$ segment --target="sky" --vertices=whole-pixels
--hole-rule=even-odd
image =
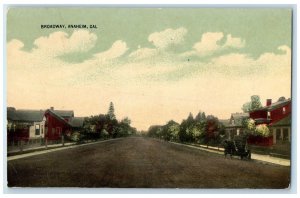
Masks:
[[[132,120],[132,125],[139,130],[147,130],[150,125],[163,124],[172,119],[180,123],[191,112],[194,116],[200,111],[216,116],[220,119],[229,119],[231,113],[240,112],[243,104],[250,101],[251,95],[259,95],[263,106],[268,98],[277,101],[280,96],[291,98],[291,9],[280,8],[137,8],[59,7],[33,7],[12,7],[7,10],[6,49],[7,105],[20,109],[46,109],[50,107],[63,110],[74,110],[75,116],[87,116],[107,113],[110,102],[113,102],[117,119],[128,117]],[[85,24],[88,28],[41,28],[41,25],[53,25]],[[89,28],[96,24],[97,28]]]

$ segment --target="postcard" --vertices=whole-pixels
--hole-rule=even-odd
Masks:
[[[293,9],[286,7],[175,7],[69,6],[8,6],[6,16],[6,42],[7,128],[7,188],[20,187],[138,188],[223,189],[289,189],[291,181],[291,143],[294,136],[291,126],[292,116],[292,25]]]

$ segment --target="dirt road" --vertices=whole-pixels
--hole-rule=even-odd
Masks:
[[[271,165],[266,165],[244,160],[224,158],[220,155],[172,144],[154,139],[138,137],[133,138],[127,138],[69,149],[30,157],[11,161],[8,162],[8,182],[9,186],[48,187],[109,187],[128,188],[132,187],[139,188],[288,188],[290,177],[290,167]]]

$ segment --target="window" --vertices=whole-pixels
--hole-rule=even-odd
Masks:
[[[41,134],[43,135],[44,134],[43,125],[41,125]]]
[[[288,128],[284,128],[283,131],[283,141],[288,141],[289,137]]]
[[[231,124],[234,125],[235,123],[234,119],[232,119]]]
[[[60,136],[61,135],[61,131],[62,131],[60,127],[57,127],[56,130],[56,134]]]
[[[35,126],[35,135],[40,135],[40,126],[41,125],[37,124]]]
[[[271,112],[267,112],[267,118],[270,119],[271,117]]]
[[[281,140],[281,130],[280,129],[276,129],[276,138],[277,140]]]
[[[286,112],[286,108],[284,106],[282,110],[283,114],[287,113]]]

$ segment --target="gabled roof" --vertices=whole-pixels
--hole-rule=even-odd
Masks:
[[[219,119],[219,122],[225,126],[225,127],[229,126],[230,123],[230,119]]]
[[[232,119],[238,119],[246,117],[249,117],[249,113],[233,113],[230,115],[234,118]]]
[[[83,126],[84,121],[84,117],[74,117],[69,120],[69,124],[73,127],[77,127],[78,128]]]
[[[74,111],[72,110],[50,110],[53,112],[57,115],[58,115],[65,118],[66,117],[74,117]]]
[[[232,113],[231,115],[230,122],[232,122],[232,120],[234,120],[234,124],[230,123],[229,125],[232,126],[242,126],[242,123],[243,119],[249,118],[249,113]]]
[[[8,108],[7,111],[7,119],[9,120],[16,121],[33,122],[39,122],[43,120],[43,118],[45,111],[43,110],[17,110]]]
[[[67,122],[64,118],[59,115],[55,113],[56,112],[50,109],[48,109],[48,111],[47,109],[45,113],[49,113],[55,117],[63,122],[68,125],[71,126],[70,123]]]
[[[291,99],[287,99],[283,101],[278,101],[274,103],[273,102],[270,106],[266,107],[269,109],[267,110],[272,110],[282,107],[291,102]]]
[[[273,110],[284,106],[291,102],[291,101],[290,97],[289,99],[286,99],[280,100],[269,105],[270,106],[266,106],[250,111],[251,112],[263,110],[266,111],[271,111]]]
[[[291,114],[289,114],[289,115],[278,121],[274,123],[272,123],[269,125],[275,127],[278,126],[291,126]]]

